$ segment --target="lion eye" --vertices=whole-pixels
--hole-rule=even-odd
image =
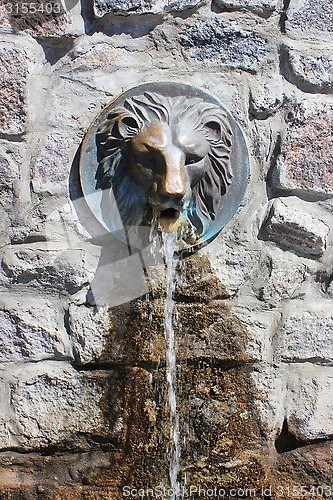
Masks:
[[[197,163],[203,159],[202,156],[199,155],[194,153],[190,153],[186,155],[185,161],[185,165],[193,164]]]

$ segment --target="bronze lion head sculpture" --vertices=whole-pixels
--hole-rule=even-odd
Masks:
[[[160,228],[165,231],[172,231],[181,228],[183,248],[198,248],[212,239],[231,218],[237,209],[244,194],[248,176],[248,156],[244,138],[236,122],[217,100],[200,90],[186,85],[169,83],[147,84],[127,92],[105,108],[92,125],[83,144],[81,155],[81,183],[84,195],[100,195],[99,209],[95,202],[87,202],[99,221],[112,233],[121,233],[116,228],[123,227],[126,233],[134,228],[149,227],[153,220],[158,222]],[[121,223],[113,224],[117,216]]]
[[[96,174],[96,188],[104,190],[112,188],[123,224],[127,226],[136,226],[151,219],[153,213],[158,214],[163,227],[167,229],[174,226],[172,222],[181,218],[194,226],[197,237],[201,237],[207,228],[209,221],[214,220],[221,196],[225,194],[232,179],[232,173],[229,154],[232,142],[232,132],[226,115],[222,109],[199,98],[169,97],[149,92],[126,99],[123,106],[113,109],[98,129],[96,135],[96,140],[98,155],[98,168]]]

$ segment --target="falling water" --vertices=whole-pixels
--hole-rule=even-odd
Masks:
[[[172,232],[162,232],[162,251],[166,266],[166,296],[164,310],[164,324],[167,347],[166,354],[166,360],[168,395],[170,411],[170,439],[171,443],[170,450],[170,463],[169,470],[170,484],[172,492],[171,500],[179,500],[180,486],[178,479],[180,453],[179,430],[179,417],[176,405],[176,380],[177,376],[176,359],[176,351],[175,338],[173,326],[173,303],[172,298],[175,287],[175,273],[178,260],[175,253],[178,243],[178,235],[176,230]]]

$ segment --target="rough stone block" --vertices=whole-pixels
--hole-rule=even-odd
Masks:
[[[333,6],[331,0],[302,0],[298,1],[290,2],[287,12],[287,20],[285,24],[286,33],[290,36],[299,39],[302,37],[303,39],[310,38],[321,39],[326,42],[333,37]]]
[[[0,459],[1,495],[4,488],[11,488],[15,489],[16,495],[20,495],[18,484],[30,486],[23,487],[24,491],[23,495],[27,500],[30,496],[30,491],[26,490],[31,488],[31,496],[34,497],[35,493],[44,495],[47,492],[54,492],[55,487],[60,483],[66,485],[77,482],[99,469],[112,469],[112,465],[110,453],[99,450],[79,453],[47,454],[44,455],[37,452],[23,453],[8,451],[3,451],[0,455]],[[116,494],[111,497],[116,498]]]
[[[286,414],[289,431],[300,441],[306,441],[320,439],[331,438],[333,434],[333,406],[332,402],[333,380],[333,368],[317,366],[306,363],[299,365],[290,365],[287,386]]]
[[[13,417],[13,412],[12,408],[10,404],[10,385],[5,382],[2,378],[0,372],[0,394],[2,405],[1,413],[0,418],[0,448],[9,448],[12,444],[11,436],[9,430],[10,426],[10,422]]]
[[[54,359],[69,358],[70,352],[69,339],[64,327],[64,312],[60,304],[50,300],[28,296],[27,297],[21,295],[18,299],[13,295],[2,293],[0,295],[0,362],[37,361],[44,359]]]
[[[80,198],[74,202],[76,209],[67,197],[43,197],[41,201],[32,207],[31,211],[32,219],[33,235],[39,235],[40,240],[46,239],[49,243],[50,251],[57,241],[64,248],[77,248],[83,245],[91,239],[91,234],[87,232],[81,223],[80,220],[86,225],[95,223],[95,218],[85,211],[86,205],[84,199]],[[16,243],[24,243],[17,238]],[[83,212],[87,217],[81,216]]]
[[[9,370],[0,370],[0,377],[4,391],[7,396],[3,401],[5,408],[9,408],[10,419],[6,422],[6,427],[10,440],[11,447],[28,450],[37,449],[58,445],[77,446],[78,449],[88,445],[81,436],[95,435],[106,438],[110,433],[110,427],[103,413],[102,399],[104,392],[105,377],[100,374],[77,373],[68,363],[56,361],[46,361],[41,363],[11,366]],[[8,445],[8,441],[0,443],[1,449]]]
[[[279,331],[279,342],[278,355],[285,361],[311,361],[327,363],[333,362],[333,317],[332,304],[329,302],[318,302],[316,305],[305,303],[290,304],[284,312],[284,316]]]
[[[318,486],[318,491],[314,485],[325,485],[324,490],[330,491],[332,487],[333,448],[333,444],[331,440],[328,441],[319,443],[310,443],[306,446],[301,446],[286,453],[280,453],[277,459],[277,467],[276,469],[277,477],[284,479],[285,483],[284,492],[290,492],[293,485],[298,484],[304,485],[310,493],[312,490],[317,497],[317,490],[320,497],[324,491]]]
[[[259,255],[257,252],[252,252],[244,248],[240,245],[234,245],[230,246],[223,241],[223,245],[218,238],[202,250],[208,257],[215,274],[223,283],[226,287],[227,291],[230,295],[237,295],[240,289],[248,280],[251,275],[258,265]]]
[[[71,305],[69,309],[69,326],[74,358],[78,363],[82,364],[98,362],[103,358],[103,354],[107,348],[108,344],[108,339],[110,335],[111,328],[115,326],[112,320],[114,317],[107,306],[98,308],[98,309],[91,307]],[[121,330],[118,342],[111,342],[110,348],[117,350],[121,349]]]
[[[70,168],[70,161],[68,155],[69,144],[67,140],[59,135],[57,135],[47,137],[46,142],[39,154],[32,159],[32,184],[34,192],[40,194],[49,194],[53,195],[66,194],[68,191],[68,180]]]
[[[204,0],[173,0],[169,1],[163,0],[145,0],[144,2],[141,0],[94,0],[94,12],[96,17],[101,17],[107,14],[112,13],[125,15],[138,14],[162,14],[165,12],[183,11],[192,8],[196,7],[204,3]]]
[[[103,90],[107,90],[111,93],[118,94],[118,90],[111,84],[110,90],[107,86],[107,75],[105,75],[106,69],[111,72],[126,70],[131,67],[134,71],[136,67],[140,67],[144,71],[152,68],[151,59],[146,51],[148,50],[153,53],[155,48],[154,44],[148,37],[144,36],[129,41],[129,40],[119,36],[113,46],[111,43],[102,42],[73,49],[69,56],[69,64],[62,69],[67,78],[75,81],[79,78],[81,83],[85,83],[91,87]],[[103,106],[106,101],[98,102],[96,97],[93,103],[89,101],[81,104],[88,107],[88,113],[94,110],[96,114],[100,105]],[[75,103],[71,103],[69,99],[67,106],[71,106],[74,116],[77,112]],[[103,82],[104,86],[98,86],[99,81]],[[87,99],[90,98],[88,93]],[[73,62],[70,58],[74,58]]]
[[[333,195],[333,173],[331,155],[333,144],[333,106],[322,104],[316,104],[315,109],[306,110],[304,118],[301,119],[301,123],[289,125],[287,137],[282,153],[278,156],[273,176],[273,184],[278,187],[289,191],[300,192],[302,191],[317,194],[328,194]]]
[[[279,315],[276,310],[268,311],[256,310],[256,304],[248,301],[245,305],[238,305],[233,307],[232,311],[248,331],[250,340],[246,346],[246,353],[251,360],[267,362],[270,360],[271,354],[271,347],[272,339],[278,324]]]
[[[256,73],[261,66],[266,63],[272,62],[272,55],[274,52],[270,46],[268,41],[261,35],[253,31],[242,31],[238,26],[231,23],[227,23],[219,19],[214,19],[205,21],[198,21],[194,24],[188,24],[181,32],[179,38],[179,42],[183,49],[184,55],[192,58],[204,65],[213,64],[230,68],[236,68],[252,73]]]
[[[250,441],[256,441],[254,430],[255,420],[254,409],[249,391],[247,368],[241,367],[227,370],[223,368],[200,366],[182,366],[182,376],[179,403],[181,422],[186,422],[187,450],[183,447],[184,456],[189,453],[191,463],[194,467],[189,468],[188,475],[189,484],[196,484],[198,480],[202,486],[212,484],[221,473],[221,466],[223,462],[223,485],[230,489],[238,480],[246,484],[253,484],[263,472],[260,465],[254,466],[255,460],[252,453],[248,450]],[[252,474],[255,467],[256,473]]]
[[[35,203],[20,203],[20,199],[14,206],[11,215],[11,224],[7,224],[7,232],[13,244],[25,244],[34,241],[39,241],[43,242],[41,245],[42,249],[47,245],[50,251],[55,250],[57,244],[58,248],[69,249],[80,248],[84,245],[88,245],[87,241],[91,240],[91,235],[85,229],[80,222],[81,219],[89,227],[96,225],[96,219],[84,209],[86,205],[83,198],[79,198],[75,203],[78,211],[76,212],[69,198],[55,197],[43,197]],[[26,189],[26,183],[22,183],[23,189]],[[88,214],[85,218],[81,214]],[[80,221],[78,217],[79,211],[80,215]]]
[[[267,19],[276,9],[280,3],[279,0],[248,0],[250,1],[242,0],[214,0],[214,3],[223,10],[229,11],[234,10],[249,11],[254,13]]]
[[[8,215],[8,211],[6,210],[1,206],[0,207],[0,247],[2,248],[9,244],[10,242],[10,238],[9,231],[8,229],[10,225],[10,221]],[[1,269],[0,274],[1,276],[3,273]]]
[[[265,226],[268,239],[272,240],[282,247],[305,256],[321,256],[326,248],[326,239],[329,232],[329,227],[322,221],[312,216],[310,212],[294,207],[296,201],[291,197],[287,199],[275,199],[271,207]]]
[[[333,93],[333,57],[331,51],[322,49],[315,50],[311,47],[305,46],[303,50],[299,50],[293,47],[284,45],[282,52],[282,69],[285,77],[292,83],[296,85],[302,90],[308,92],[314,92],[328,94]]]
[[[245,353],[250,337],[245,327],[241,322],[229,309],[222,301],[214,301],[207,305],[203,304],[181,304],[177,305],[176,309],[179,319],[175,326],[175,330],[178,340],[178,351],[180,359],[215,359],[227,361],[247,361],[253,358]]]
[[[282,82],[274,82],[274,85],[270,83],[265,83],[261,85],[252,86],[250,93],[250,113],[256,118],[260,120],[266,119],[276,113],[276,112],[282,105],[284,100],[284,96],[282,88]]]
[[[48,249],[46,244],[42,249],[40,244],[15,245],[15,247],[6,249],[3,259],[3,268],[12,283],[23,283],[29,286],[41,286],[47,290],[58,290],[72,294],[77,292],[90,283],[93,278],[95,269],[97,265],[97,261],[90,248],[84,249],[77,248],[61,250]]]
[[[275,307],[282,301],[293,297],[305,279],[306,267],[304,265],[281,259],[277,260],[270,258],[266,264],[266,270],[263,266],[261,276],[255,281],[254,285],[258,299],[268,303],[271,307]]]
[[[255,367],[251,373],[250,377],[252,393],[255,407],[259,422],[263,435],[270,439],[274,439],[282,424],[284,417],[284,401],[286,393],[286,381],[285,373],[281,368],[273,367],[269,365],[262,364]]]
[[[79,21],[76,23],[70,10],[77,2],[74,0],[63,2],[60,0],[36,0],[27,5],[20,0],[13,1],[5,1],[3,6],[0,6],[0,32],[19,32],[26,33],[35,37],[54,38],[58,38],[65,35],[82,34],[83,30]],[[66,3],[66,9],[63,7]]]
[[[14,184],[18,181],[19,177],[19,170],[18,165],[5,155],[0,153],[0,205],[7,209],[8,209],[14,200]]]
[[[0,76],[0,133],[4,134],[15,135],[21,134],[25,131],[27,115],[26,104],[26,89],[28,69],[27,62],[27,55],[23,49],[12,44],[8,44],[0,43],[0,65],[2,69]]]

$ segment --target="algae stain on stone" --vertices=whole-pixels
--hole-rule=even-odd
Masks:
[[[197,255],[186,260],[180,271],[183,278],[176,288],[174,298],[178,317],[175,332],[178,344],[178,355],[177,406],[180,417],[180,439],[182,446],[180,465],[180,477],[186,477],[187,483],[210,487],[215,481],[230,487],[245,485],[266,485],[267,472],[254,410],[252,406],[249,379],[251,360],[246,356],[245,349],[250,337],[246,329],[232,313],[225,301],[227,295],[224,287],[211,272],[207,259]],[[124,342],[129,350],[127,364],[119,364],[115,358],[112,365],[118,374],[117,379],[112,381],[108,397],[104,399],[104,416],[112,422],[115,435],[111,456],[117,457],[114,473],[117,477],[119,492],[124,485],[139,488],[156,487],[162,484],[168,484],[168,460],[165,453],[170,433],[167,400],[165,346],[163,323],[163,289],[153,291],[149,301],[139,298],[116,312],[126,322],[110,320],[111,325],[121,324]],[[94,482],[113,475],[111,469],[94,476]],[[111,359],[105,351],[104,359]],[[111,331],[110,335],[114,340],[115,334]],[[110,310],[110,317],[116,313]],[[191,288],[194,292],[191,298]]]

